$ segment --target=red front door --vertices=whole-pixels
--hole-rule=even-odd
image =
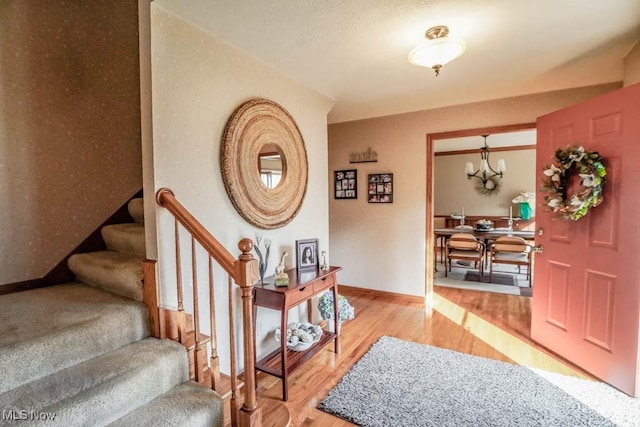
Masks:
[[[555,150],[577,143],[589,151],[597,151],[603,156],[607,174],[603,203],[579,220],[564,222],[545,210],[544,193],[537,194],[536,226],[541,234],[536,236],[536,244],[544,246],[543,253],[536,254],[531,333],[534,340],[630,395],[636,396],[640,393],[638,367],[640,304],[640,83],[541,117],[537,121],[537,176],[540,184],[544,167],[552,163]]]

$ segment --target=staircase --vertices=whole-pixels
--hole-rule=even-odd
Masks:
[[[142,199],[133,199],[128,207],[134,223],[112,225],[102,228],[102,235],[108,249],[104,251],[73,255],[68,262],[77,282],[0,296],[0,367],[0,425],[13,424],[19,419],[20,425],[73,426],[223,426],[223,402],[216,392],[189,380],[189,363],[186,347],[173,341],[151,338],[148,311],[143,303],[142,264],[145,253]]]

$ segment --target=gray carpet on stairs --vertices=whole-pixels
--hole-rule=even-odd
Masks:
[[[102,234],[109,250],[71,256],[68,264],[79,282],[0,296],[0,368],[0,425],[51,426],[216,426],[223,426],[223,401],[217,393],[199,384],[189,381],[189,364],[186,349],[180,343],[150,338],[148,310],[142,302],[143,292],[142,262],[145,256],[145,241],[142,199],[134,199],[127,206],[136,223],[110,225],[102,228]],[[34,414],[43,414],[51,418],[44,420],[30,418]],[[25,415],[28,419],[10,420],[11,414],[18,417]]]
[[[79,281],[137,301],[143,301],[143,277],[142,266],[143,258],[136,255],[126,254],[110,251],[100,251],[91,253],[75,254],[68,259],[68,266]]]
[[[188,380],[188,364],[186,350],[181,344],[172,341],[148,338],[84,362],[22,386],[0,395],[0,408],[11,410],[19,410],[26,409],[57,414],[54,422],[48,421],[47,426],[92,425],[106,425],[147,403],[176,386]]]
[[[190,426],[214,426],[223,424],[223,402],[215,392],[191,381],[188,381],[174,388],[148,404],[141,407],[114,422],[109,426],[118,427],[139,427],[144,426],[155,427]]]
[[[75,283],[11,294],[2,296],[2,309],[0,313],[0,323],[2,330],[0,337],[0,364],[3,372],[11,372],[11,376],[6,374],[0,383],[0,393],[23,384],[142,339],[149,336],[148,311],[143,304],[98,289]]]
[[[129,213],[136,223],[144,223],[144,207],[143,198],[136,198],[131,200],[128,204],[128,211]]]
[[[125,224],[116,224],[103,227],[101,231],[102,235],[108,249],[112,251],[137,255],[144,258],[146,254],[145,245],[144,225],[137,223],[127,223]]]

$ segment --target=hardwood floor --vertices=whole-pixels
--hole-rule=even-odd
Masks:
[[[440,287],[436,287],[434,298],[434,311],[430,313],[414,299],[391,298],[345,288],[340,291],[355,308],[357,318],[342,325],[341,338],[342,352],[339,356],[332,352],[332,346],[328,346],[295,372],[289,379],[289,400],[286,405],[291,413],[293,426],[351,426],[352,424],[316,409],[317,405],[380,336],[386,335],[475,355],[581,377],[592,378],[588,375],[529,340],[530,320],[530,298],[518,296]],[[262,397],[281,399],[281,380],[261,373],[258,377],[258,394]]]

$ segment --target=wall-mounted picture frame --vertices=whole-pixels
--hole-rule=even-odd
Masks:
[[[319,265],[318,248],[319,238],[312,239],[296,240],[296,258],[298,271],[302,271],[317,270]]]
[[[393,173],[382,173],[380,174],[368,174],[368,189],[367,196],[369,203],[393,203]]]
[[[352,169],[350,170],[342,170],[334,171],[334,199],[357,199],[357,170]]]

